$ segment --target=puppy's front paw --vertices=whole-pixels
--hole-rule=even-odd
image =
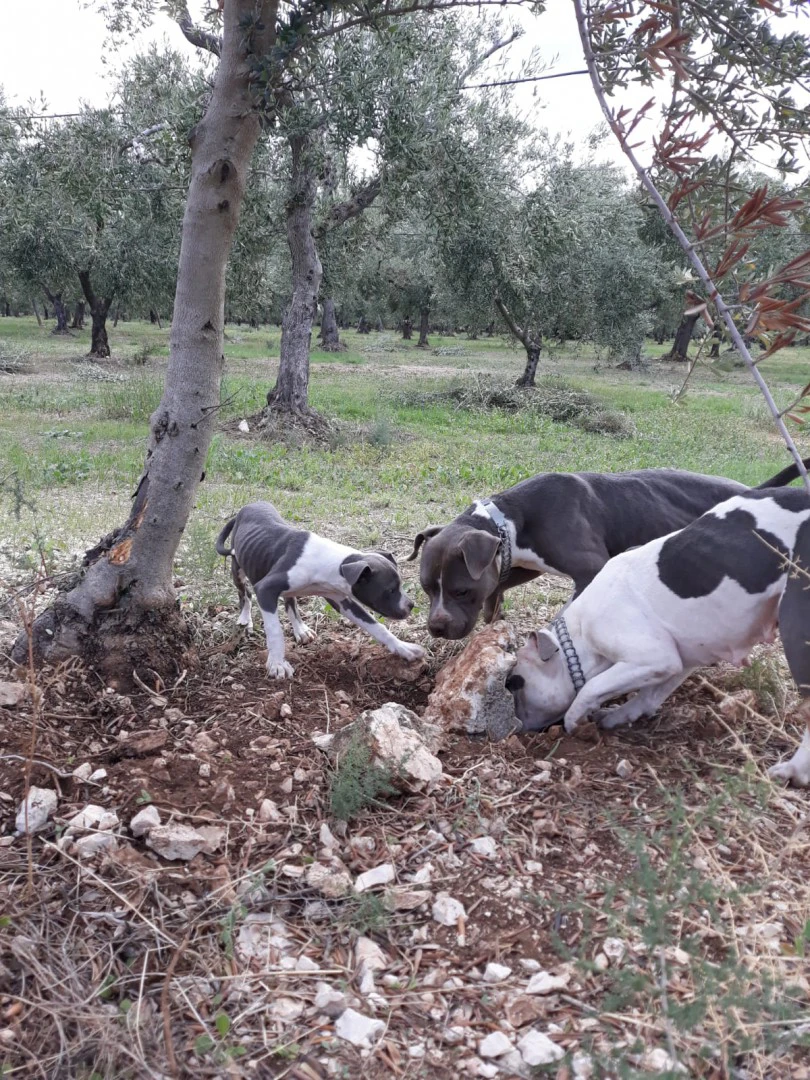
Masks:
[[[287,678],[292,678],[294,673],[294,669],[291,664],[285,660],[279,661],[272,661],[268,659],[266,667],[269,678],[281,680]]]
[[[570,717],[566,715],[563,722],[564,729],[567,734],[573,734],[577,729],[580,722],[578,718]]]
[[[421,646],[417,644],[404,642],[400,641],[396,650],[398,655],[409,662],[413,662],[423,659],[427,655],[425,649]]]
[[[252,624],[252,621],[250,612],[241,612],[237,619],[237,625],[240,627],[250,628]]]
[[[316,637],[316,633],[310,627],[305,624],[301,624],[293,633],[295,641],[299,644],[305,644],[313,641]]]
[[[810,762],[798,763],[792,759],[786,762],[780,763],[768,769],[768,775],[773,779],[786,781],[798,787],[805,787],[810,786]]]

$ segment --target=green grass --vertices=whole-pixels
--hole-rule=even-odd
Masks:
[[[448,398],[425,399],[484,376],[507,381],[522,369],[522,354],[502,339],[432,338],[430,350],[417,350],[391,332],[362,336],[345,331],[346,353],[313,353],[311,401],[322,413],[365,430],[364,438],[348,437],[333,448],[264,443],[217,433],[212,443],[203,484],[179,557],[191,593],[230,601],[230,585],[209,550],[224,517],[253,497],[270,498],[290,519],[361,545],[385,540],[404,553],[408,537],[427,524],[448,520],[478,495],[496,492],[542,470],[612,470],[664,466],[721,474],[749,483],[759,483],[786,463],[786,455],[745,372],[698,366],[677,405],[672,396],[685,375],[682,367],[651,362],[647,371],[627,373],[599,367],[591,349],[576,346],[556,347],[540,370],[594,396],[610,410],[627,415],[633,437],[618,438],[556,421],[540,411],[460,408]],[[0,340],[25,357],[29,372],[0,376],[0,480],[15,477],[36,510],[36,525],[58,550],[77,552],[111,527],[124,512],[141,467],[150,416],[160,400],[170,331],[144,323],[122,323],[110,332],[114,362],[99,366],[84,362],[88,332],[58,338],[31,319],[0,319]],[[280,330],[227,326],[221,418],[223,422],[257,413],[275,379]],[[808,376],[810,350],[792,349],[765,364],[778,401],[786,403]],[[1,512],[5,535],[24,546],[34,531],[34,517],[28,509],[16,521],[8,494]]]

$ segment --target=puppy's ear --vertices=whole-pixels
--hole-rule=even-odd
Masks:
[[[396,559],[393,553],[386,551],[378,549],[374,549],[376,554],[381,555],[389,561],[395,566],[397,565]]]
[[[480,579],[484,572],[494,559],[500,544],[500,538],[476,529],[470,529],[462,538],[459,544],[467,569],[472,578],[476,580]]]
[[[528,643],[532,645],[537,651],[541,660],[546,662],[559,652],[559,645],[552,633],[546,629],[533,631],[529,634]]]
[[[406,561],[414,561],[423,543],[435,536],[445,528],[442,526],[430,526],[416,535],[414,542],[414,546],[413,550]]]
[[[339,569],[341,574],[350,586],[354,587],[364,575],[369,576],[372,572],[369,563],[360,555],[349,555],[341,564]]]

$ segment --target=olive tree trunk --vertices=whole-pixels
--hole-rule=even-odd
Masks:
[[[429,306],[424,306],[420,308],[420,321],[419,338],[417,344],[417,348],[425,348],[429,347],[428,335],[429,329],[429,318],[430,310]]]
[[[664,359],[687,363],[689,347],[700,313],[684,314],[677,330],[672,348]]]
[[[71,323],[71,329],[83,329],[84,325],[85,311],[86,305],[84,301],[77,301],[74,308],[73,319]]]
[[[35,298],[31,297],[30,303],[34,314],[37,320],[38,325],[41,329],[42,325],[42,319],[39,312]]]
[[[113,297],[102,298],[97,296],[92,287],[89,271],[80,271],[78,276],[91,314],[91,346],[88,356],[101,359],[111,356],[106,325],[106,321]]]
[[[313,235],[313,210],[316,194],[316,177],[313,165],[310,136],[306,133],[291,135],[289,140],[292,160],[291,193],[286,205],[286,228],[292,263],[292,296],[283,317],[280,350],[280,364],[276,385],[267,395],[267,405],[276,410],[300,414],[309,413],[308,399],[309,367],[312,327],[316,315],[322,270]]]
[[[52,293],[46,287],[44,290],[48,299],[54,307],[54,312],[57,324],[52,333],[57,334],[65,334],[69,333],[68,324],[68,314],[62,298],[62,292]],[[46,318],[48,317],[46,308]]]
[[[320,336],[323,351],[336,352],[344,351],[345,347],[340,340],[334,300],[330,297],[323,299],[323,311]]]
[[[535,387],[536,373],[540,357],[540,345],[531,341],[526,347],[526,351],[527,359],[523,374],[517,380],[516,385],[520,387]]]
[[[173,560],[195,501],[216,419],[223,363],[223,322],[226,266],[241,206],[251,155],[261,129],[252,105],[249,81],[249,40],[243,27],[259,14],[265,30],[252,36],[253,51],[268,52],[276,19],[276,6],[251,0],[225,0],[221,56],[207,112],[190,134],[192,154],[190,186],[184,215],[168,369],[163,397],[151,420],[145,463],[128,521],[85,555],[86,572],[77,586],[63,595],[33,623],[33,645],[37,658],[55,660],[80,652],[113,682],[125,682],[140,662],[169,674],[188,640],[186,625],[179,615],[173,584]],[[24,661],[28,644],[23,636],[14,646],[15,660]]]

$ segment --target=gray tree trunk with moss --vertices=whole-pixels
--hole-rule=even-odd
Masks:
[[[343,351],[344,347],[340,340],[334,300],[330,297],[323,299],[323,312],[321,324],[321,342],[323,351],[336,352]]]
[[[36,657],[54,661],[78,652],[87,656],[111,678],[129,676],[139,660],[166,672],[186,630],[179,616],[173,584],[173,561],[204,473],[206,457],[216,420],[222,374],[225,272],[242,202],[250,158],[261,129],[250,94],[248,51],[268,52],[276,19],[276,4],[247,0],[226,0],[220,62],[207,112],[191,134],[192,159],[190,184],[183,224],[169,362],[162,400],[151,418],[146,460],[128,521],[84,557],[88,568],[79,583],[33,623],[33,643]],[[244,28],[259,14],[262,19],[261,39],[250,42]],[[28,651],[24,636],[15,644],[14,659],[23,661]]]

